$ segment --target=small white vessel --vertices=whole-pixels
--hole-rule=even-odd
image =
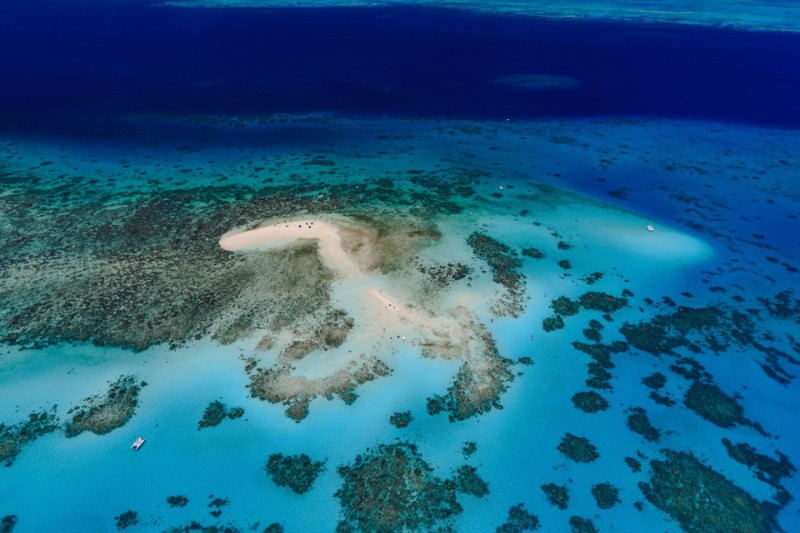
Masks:
[[[135,451],[140,449],[142,446],[146,441],[143,437],[138,437],[134,442],[131,447],[131,449]]]
[[[654,227],[653,225],[649,225],[648,224],[647,229],[649,232],[653,232],[654,231]]]

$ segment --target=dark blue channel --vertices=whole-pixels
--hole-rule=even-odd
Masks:
[[[559,21],[519,16],[482,14],[452,9],[389,7],[311,9],[195,9],[160,7],[132,0],[81,3],[50,0],[0,1],[0,130],[59,130],[76,132],[110,124],[126,113],[258,113],[329,111],[356,114],[488,119],[619,115],[703,119],[794,128],[800,127],[800,35],[654,24]],[[495,82],[496,78],[523,73],[565,76],[579,80],[577,88],[526,90]]]

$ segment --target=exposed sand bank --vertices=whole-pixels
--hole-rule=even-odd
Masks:
[[[343,248],[339,228],[325,221],[313,219],[307,219],[275,224],[241,232],[231,232],[224,235],[220,238],[219,243],[222,248],[229,251],[262,250],[281,248],[298,239],[316,240],[319,244],[319,253],[326,266],[341,276],[347,277],[358,272],[358,268]]]

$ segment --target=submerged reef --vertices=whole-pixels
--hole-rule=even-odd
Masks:
[[[508,516],[505,522],[496,529],[497,533],[520,533],[526,531],[536,531],[539,527],[539,520],[537,517],[526,510],[524,504],[518,504],[511,507],[508,512]]]
[[[123,530],[127,528],[138,524],[138,512],[131,510],[129,510],[117,516],[113,517],[116,522],[116,526],[118,530]]]
[[[607,482],[603,483],[596,484],[592,487],[591,492],[599,508],[604,510],[609,509],[621,501],[618,499],[619,490],[611,484]]]
[[[460,469],[454,480],[443,480],[433,474],[433,469],[423,458],[414,444],[399,441],[399,443],[379,445],[358,456],[351,465],[339,467],[339,474],[343,480],[342,487],[334,493],[341,503],[343,518],[336,530],[341,532],[358,530],[384,532],[404,530],[428,530],[448,525],[448,519],[463,512],[457,500],[457,493],[462,492],[478,495],[488,493],[485,483],[477,477],[474,469]]]
[[[205,428],[213,427],[218,425],[226,418],[232,419],[241,418],[244,414],[244,409],[240,407],[229,408],[222,402],[215,400],[208,405],[204,411],[202,419],[198,423],[198,430]]]
[[[241,529],[228,525],[212,525],[206,526],[193,520],[192,522],[184,526],[178,526],[172,527],[167,530],[167,533],[241,533]],[[283,530],[277,530],[278,533]]]
[[[624,297],[618,298],[602,292],[591,291],[579,296],[579,304],[585,309],[590,310],[594,310],[609,314],[617,311],[627,305],[628,299]]]
[[[17,517],[14,515],[5,515],[0,522],[0,533],[12,533],[13,530],[17,523]]]
[[[796,470],[787,456],[777,451],[778,460],[763,454],[758,453],[754,447],[746,443],[733,444],[730,440],[723,438],[722,443],[725,447],[729,456],[738,462],[748,467],[754,474],[756,478],[772,486],[777,491],[776,500],[782,505],[787,503],[791,497],[787,490],[780,483],[781,479],[791,477]]]
[[[476,468],[468,465],[463,465],[457,469],[456,473],[453,480],[461,492],[481,498],[489,494],[488,484],[477,474]]]
[[[569,499],[568,488],[564,485],[557,485],[553,482],[540,486],[546,496],[549,503],[558,508],[563,510],[568,507]]]
[[[522,264],[516,252],[507,245],[485,234],[474,232],[467,239],[467,243],[472,249],[476,256],[486,262],[491,269],[493,281],[505,287],[506,293],[502,300],[493,306],[493,311],[499,316],[510,316],[517,317],[524,311],[526,295],[526,288],[525,277],[520,271]]]
[[[600,457],[596,447],[585,437],[576,436],[568,432],[563,438],[561,442],[558,446],[558,450],[571,459],[576,462],[583,463],[593,462]]]
[[[743,409],[734,398],[727,395],[713,384],[694,381],[685,394],[684,403],[687,407],[714,424],[721,427],[729,428],[738,424],[751,425],[750,421],[743,416]]]
[[[189,501],[187,497],[182,495],[171,496],[167,497],[166,501],[170,506],[172,508],[181,508],[187,505]]]
[[[582,517],[576,516],[572,516],[569,520],[570,527],[571,529],[571,533],[598,533],[598,531],[591,520]]]
[[[629,410],[631,414],[628,415],[626,424],[630,430],[642,436],[648,441],[658,441],[661,435],[659,430],[651,424],[645,409],[636,407]]]
[[[588,344],[576,341],[572,343],[573,348],[588,354],[594,360],[588,364],[588,372],[590,376],[586,381],[587,386],[598,389],[612,389],[610,382],[612,376],[609,370],[615,367],[611,359],[612,355],[628,351],[628,345],[620,341],[615,341],[610,344],[604,344],[600,343]]]
[[[65,427],[67,437],[74,437],[86,431],[100,435],[108,433],[126,424],[134,414],[138,403],[138,399],[141,386],[133,376],[121,376],[118,380],[111,384],[105,396],[94,396],[85,399],[86,405],[80,406]]]
[[[721,353],[732,347],[745,348],[761,354],[764,359],[758,363],[767,376],[779,383],[786,385],[795,377],[786,369],[786,365],[800,366],[800,359],[770,344],[776,340],[775,336],[759,327],[759,310],[749,307],[746,313],[733,306],[721,302],[717,305],[701,307],[676,306],[674,311],[659,314],[652,318],[635,324],[626,323],[618,330],[632,347],[657,356],[664,355],[677,356],[681,350],[694,354],[705,352]],[[774,318],[796,322],[798,313],[790,309],[784,309],[785,314],[772,307],[766,307]],[[760,302],[774,302],[761,296]],[[786,336],[791,343],[792,336]]]
[[[275,453],[270,456],[266,466],[266,470],[267,474],[276,485],[283,487],[288,487],[297,494],[303,494],[311,490],[313,482],[321,472],[325,470],[325,461],[317,462],[312,461],[310,457],[305,454],[286,456],[280,453]]]
[[[667,451],[665,460],[651,460],[652,477],[649,484],[641,482],[639,486],[648,501],[672,517],[687,531],[735,531],[766,532],[776,530],[775,516],[778,506],[769,502],[759,502],[749,494],[719,473],[702,463],[690,453]]]
[[[410,422],[414,419],[410,411],[406,411],[402,412],[397,412],[393,413],[390,417],[390,424],[391,424],[398,428],[404,428],[408,426]]]
[[[44,411],[30,413],[27,420],[11,425],[0,423],[0,462],[4,462],[6,466],[11,466],[23,447],[41,436],[56,430],[58,426],[58,420],[54,407],[50,412]]]
[[[587,413],[594,413],[608,409],[609,406],[608,401],[595,391],[588,391],[586,392],[580,392],[573,395],[572,400],[575,407]]]

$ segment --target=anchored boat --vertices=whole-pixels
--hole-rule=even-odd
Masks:
[[[142,446],[146,441],[143,437],[138,437],[134,442],[131,447],[131,449],[135,451],[140,449]]]

